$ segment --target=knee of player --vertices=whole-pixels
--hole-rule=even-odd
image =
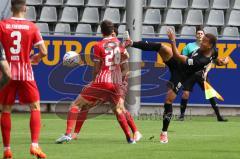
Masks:
[[[3,105],[2,108],[2,112],[5,113],[11,113],[12,109],[12,106],[10,105]]]
[[[122,111],[121,107],[115,107],[111,110],[116,114],[120,114],[123,113],[123,109]]]
[[[40,111],[40,103],[39,102],[35,102],[31,104],[30,103],[30,107],[31,111],[38,110]]]

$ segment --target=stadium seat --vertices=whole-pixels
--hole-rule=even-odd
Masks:
[[[192,0],[192,3],[191,8],[202,9],[208,9],[209,7],[209,0]]]
[[[206,33],[210,33],[216,36],[218,36],[218,32],[217,27],[210,27],[206,26],[205,28],[204,26],[204,32]]]
[[[142,23],[147,24],[160,24],[161,22],[161,17],[160,10],[158,9],[147,9],[144,20],[144,22]]]
[[[142,29],[142,33],[143,37],[155,37],[154,27],[152,26],[143,26]]]
[[[159,36],[162,37],[167,37],[167,32],[168,28],[171,28],[175,33],[175,27],[173,26],[161,26],[160,30],[159,31]]]
[[[228,9],[230,6],[229,2],[230,4],[229,0],[213,0],[213,2],[211,8],[214,9]]]
[[[203,15],[201,10],[195,10],[191,9],[190,11],[189,9],[187,16],[185,24],[188,25],[202,25],[203,23]]]
[[[84,6],[84,0],[67,0],[65,4],[65,5],[72,6]]]
[[[38,21],[43,22],[57,22],[57,12],[56,7],[43,7],[42,12],[41,10],[40,20]]]
[[[109,7],[114,7],[121,8],[126,7],[126,0],[109,0],[108,4],[106,5]]]
[[[76,29],[75,35],[84,36],[91,36],[93,33],[92,28],[90,24],[78,24],[78,25]]]
[[[63,5],[63,0],[46,0],[45,6],[46,5],[58,6]]]
[[[71,31],[70,26],[69,24],[58,23],[55,28],[54,33],[54,35],[71,35]]]
[[[88,23],[99,23],[99,13],[97,8],[94,8],[86,7],[84,10],[81,22]]]
[[[120,25],[118,28],[119,35],[123,34],[126,30],[126,25]]]
[[[224,11],[222,10],[211,10],[208,16],[208,19],[206,24],[208,25],[217,26],[223,26],[224,24]]]
[[[87,4],[85,5],[87,6],[91,6],[100,7],[104,7],[106,2],[106,0],[88,0]]]
[[[240,26],[240,11],[238,10],[232,10],[230,13],[229,19],[227,25],[232,26]]]
[[[120,13],[118,8],[107,8],[105,11],[104,15],[103,20],[110,20],[115,24],[120,23]]]
[[[49,27],[48,23],[36,23],[36,24],[40,31],[42,35],[49,35],[50,31],[49,32]]]
[[[223,36],[223,38],[227,38],[234,39],[239,38],[239,31],[237,27],[225,27],[222,34]]]
[[[233,5],[233,9],[238,9],[239,11],[240,7],[240,0],[235,0]]]
[[[166,8],[168,4],[168,0],[150,0],[149,7],[154,8]]]
[[[26,0],[26,4],[29,5],[42,5],[43,0]]]
[[[75,7],[65,7],[63,10],[62,16],[60,20],[60,22],[75,23],[79,22],[78,21],[78,9]]]
[[[185,26],[183,27],[182,27],[180,35],[182,36],[180,37],[189,38],[195,37],[196,33],[196,27],[192,26]]]
[[[181,26],[182,22],[182,10],[178,9],[169,9],[167,12],[166,18],[165,20],[165,24],[172,25],[178,25],[180,24]]]
[[[170,6],[170,8],[178,8],[183,9],[188,7],[188,0],[172,0]]]
[[[30,21],[36,21],[36,16],[37,18],[36,11],[36,10],[34,6],[29,6],[27,7],[26,16],[25,14],[26,19],[28,19]]]

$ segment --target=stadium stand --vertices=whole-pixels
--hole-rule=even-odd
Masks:
[[[211,27],[208,26],[204,27],[205,34],[206,33],[210,33],[216,35],[214,36],[218,36],[218,32],[217,27]]]
[[[26,18],[31,21],[36,21],[36,15],[37,17],[36,13],[36,10],[34,6],[28,6],[26,14]]]
[[[191,26],[204,25],[205,31],[221,36],[231,36],[237,38],[239,33],[234,36],[231,33],[239,30],[240,24],[240,0],[143,0],[143,19],[144,29],[143,34],[147,33],[146,37],[159,37],[159,34],[166,34],[167,25],[173,27],[180,36],[191,36],[185,32],[191,32]],[[27,4],[29,5],[27,12],[27,18],[32,21],[37,22],[42,28],[39,29],[46,34],[53,34],[57,27],[56,27],[59,23],[70,24],[70,32],[75,32],[79,26],[85,23],[88,29],[81,29],[81,35],[87,35],[91,29],[92,31],[89,35],[101,35],[98,31],[100,22],[105,19],[108,19],[113,21],[119,29],[120,35],[126,27],[126,9],[125,11],[126,0],[27,0]],[[0,5],[0,18],[10,16],[10,9],[5,9],[6,5]],[[82,31],[86,31],[86,33],[82,33]],[[2,1],[8,2],[7,0]]]
[[[68,24],[58,23],[55,28],[54,35],[70,35],[71,33],[70,25]]]

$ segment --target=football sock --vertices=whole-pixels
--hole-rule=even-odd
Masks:
[[[78,114],[78,115],[75,127],[74,133],[77,133],[77,135],[80,131],[82,127],[82,126],[87,118],[88,112],[88,110],[81,110]]]
[[[77,118],[79,110],[77,106],[72,106],[74,107],[71,107],[68,113],[67,122],[66,134],[64,135],[67,135],[71,134],[73,126],[75,125]]]
[[[219,110],[219,108],[215,105],[217,105],[215,99],[214,98],[210,98],[209,100],[212,107],[213,108],[216,115],[218,119],[222,117],[221,116]]]
[[[116,114],[117,118],[118,121],[121,127],[125,134],[127,139],[130,139],[131,138],[131,134],[129,130],[127,121],[124,113],[119,113],[121,114]]]
[[[2,136],[3,144],[5,148],[10,147],[10,141],[11,125],[11,114],[7,112],[2,112],[1,119],[1,128]]]
[[[161,48],[162,47],[161,43],[147,42],[148,41],[143,42],[145,41],[140,41],[136,42],[133,42],[133,43],[132,47],[140,49],[146,51],[154,51],[159,52],[159,51]]]
[[[30,122],[31,138],[32,143],[38,143],[40,133],[41,125],[41,114],[39,110],[33,110],[31,111]]]
[[[137,132],[138,131],[133,118],[129,112],[127,110],[125,113],[125,116],[127,120],[127,122],[133,133]]]
[[[172,116],[173,108],[172,109],[172,104],[169,104],[165,103],[164,106],[163,122],[163,126],[162,131],[167,131],[168,130],[168,126],[169,126]]]
[[[187,107],[188,99],[183,99],[182,97],[181,101],[180,112],[182,117],[184,117],[186,108]]]

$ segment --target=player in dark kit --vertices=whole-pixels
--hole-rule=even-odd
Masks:
[[[168,33],[169,40],[171,41],[171,48],[167,46],[160,43],[146,42],[141,41],[139,42],[133,42],[129,39],[126,43],[129,43],[129,46],[143,50],[148,51],[154,51],[158,52],[167,66],[168,66],[171,73],[169,88],[166,97],[164,106],[163,125],[162,131],[160,137],[160,143],[168,143],[168,137],[167,132],[170,121],[172,117],[173,110],[172,105],[177,95],[180,88],[185,86],[189,81],[188,80],[193,76],[195,76],[195,73],[200,71],[206,68],[213,60],[217,58],[214,53],[214,50],[217,40],[215,36],[211,34],[206,34],[203,39],[199,49],[191,57],[187,57],[180,54],[177,49],[175,33],[171,30],[169,30]]]
[[[212,64],[208,64],[210,65],[205,69],[196,73],[196,76],[193,76],[188,85],[183,88],[183,92],[181,101],[179,121],[184,121],[185,111],[187,106],[188,100],[195,84],[196,82],[204,92],[204,81],[208,81],[209,83],[208,76],[208,72],[211,70]],[[199,49],[200,45],[205,34],[205,33],[202,27],[198,26],[196,32],[196,42],[194,42],[187,44],[184,48],[182,52],[182,54],[189,57]],[[209,99],[209,101],[217,117],[217,120],[221,122],[223,121],[224,122],[229,120],[223,118],[221,115],[215,99],[214,97],[213,97]],[[222,63],[218,63],[220,62],[217,60],[213,61],[215,64],[220,66],[228,64],[229,60],[227,57]],[[216,56],[218,56],[218,52],[216,52]]]
[[[2,47],[1,42],[0,44],[0,75],[1,73],[0,80],[0,90],[8,83],[11,78],[11,74],[9,66],[7,61],[6,60],[5,53]]]

